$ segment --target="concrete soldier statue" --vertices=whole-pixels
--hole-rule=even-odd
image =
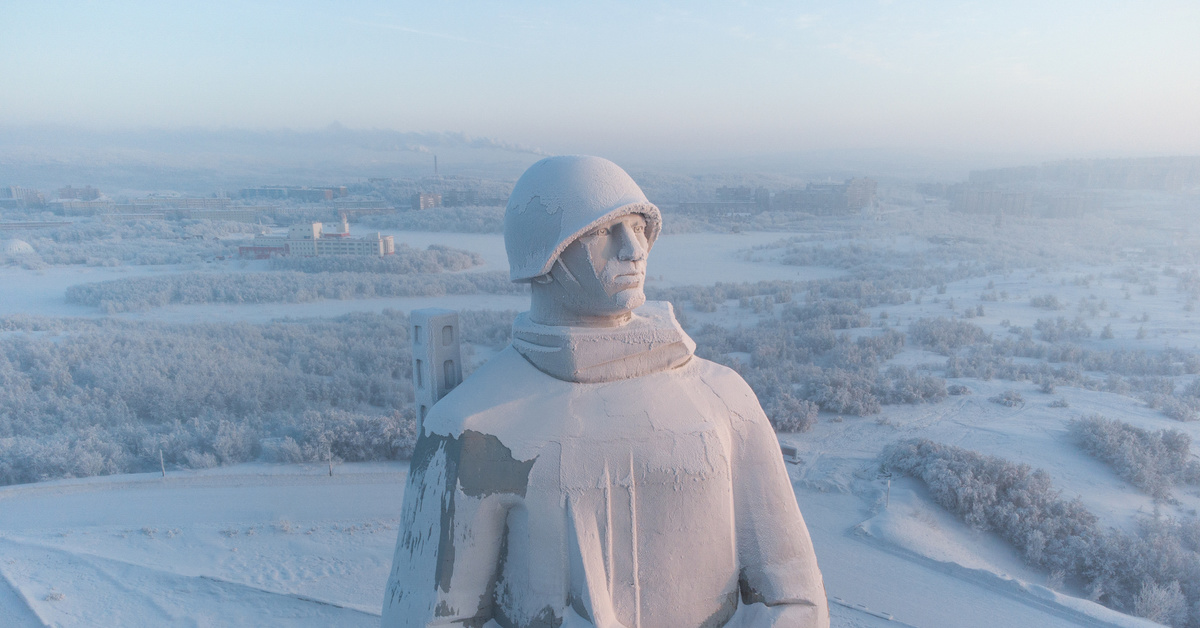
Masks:
[[[505,241],[513,282],[532,282],[532,308],[515,320],[512,343],[430,409],[414,454],[404,497],[401,527],[384,602],[384,627],[462,626],[476,628],[613,628],[828,627],[828,608],[821,574],[771,426],[749,386],[732,370],[692,355],[695,345],[678,324],[668,302],[645,303],[643,288],[647,256],[661,230],[661,214],[623,169],[599,157],[547,157],[530,167],[516,184],[505,214]]]

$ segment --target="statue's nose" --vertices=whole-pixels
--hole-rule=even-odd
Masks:
[[[616,237],[619,238],[620,246],[618,253],[618,258],[622,261],[641,261],[646,259],[647,252],[646,247],[634,231],[628,225],[620,224],[615,230]]]

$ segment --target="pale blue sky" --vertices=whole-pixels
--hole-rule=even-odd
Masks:
[[[262,2],[70,2],[6,0],[2,7],[0,125],[61,124],[98,128],[169,127],[317,128],[336,121],[349,127],[423,131],[459,131],[559,152],[672,156],[767,153],[841,148],[1071,155],[1200,154],[1200,2],[1083,0],[766,2],[555,2]]]

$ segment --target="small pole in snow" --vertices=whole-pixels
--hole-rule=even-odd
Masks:
[[[890,492],[891,480],[893,476],[889,467],[883,466],[880,470],[880,477],[886,480],[887,488],[886,487],[885,509],[888,509],[890,505]]]
[[[165,463],[163,455],[163,452],[160,448],[160,465],[162,473],[162,477],[164,478],[166,477],[165,470]]]
[[[328,451],[328,454],[327,458],[328,462],[329,476],[332,477],[333,475],[332,461],[332,457],[331,446]]]

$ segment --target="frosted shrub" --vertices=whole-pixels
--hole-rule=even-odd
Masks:
[[[805,432],[809,431],[816,425],[819,408],[817,404],[807,400],[799,400],[786,393],[777,398],[767,411],[770,421],[777,432],[790,433]]]
[[[97,319],[55,319],[23,316],[0,318],[0,330],[16,332],[0,335],[0,484],[27,483],[57,478],[158,470],[161,458],[167,467],[205,468],[262,458],[281,461],[323,460],[330,449],[343,460],[389,460],[409,457],[417,433],[412,414],[411,356],[405,315],[388,310],[326,319],[249,324],[168,324]],[[513,313],[461,313],[464,339],[492,345],[506,341]],[[275,444],[262,452],[264,440]]]
[[[368,415],[364,416],[338,410],[328,410],[323,412],[307,411],[301,419],[298,442],[306,460],[315,461],[325,460],[331,454],[335,460],[352,462],[359,461],[400,459],[411,456],[417,436],[416,424],[411,412],[396,412],[388,416]]]
[[[890,366],[878,380],[874,392],[883,404],[901,404],[933,403],[946,399],[948,392],[944,379],[918,373],[915,369],[899,366]]]
[[[1200,520],[1142,519],[1135,535],[1115,529],[1103,530],[1079,500],[1064,500],[1045,472],[980,453],[922,439],[913,439],[892,444],[880,456],[881,464],[924,481],[935,501],[973,527],[993,531],[1013,545],[1026,562],[1082,583],[1096,601],[1119,611],[1147,616],[1179,628],[1192,628],[1200,622],[1200,533]]]
[[[1187,600],[1182,592],[1178,581],[1174,581],[1164,586],[1151,582],[1144,583],[1141,590],[1134,599],[1133,614],[1159,623],[1171,626],[1184,626],[1188,616]]]
[[[237,233],[251,234],[257,230],[257,226],[243,223],[200,220],[178,221],[141,221],[107,222],[98,218],[77,220],[73,225],[30,232],[22,237],[34,248],[42,265],[81,265],[108,267],[126,264],[145,265],[180,264],[236,255],[238,241],[224,240],[217,237]]]
[[[1002,392],[992,397],[987,400],[1007,407],[1015,407],[1024,405],[1024,400],[1020,393],[1014,390],[1010,389]]]
[[[214,454],[207,452],[202,453],[194,451],[187,451],[184,455],[187,467],[194,469],[202,469],[211,468],[219,466],[217,458]]]
[[[949,355],[962,346],[989,341],[989,336],[978,325],[961,321],[939,317],[933,319],[923,318],[911,323],[909,330],[909,336],[916,343],[944,355]]]
[[[835,330],[870,326],[871,317],[852,301],[820,301],[801,306],[785,304],[777,319],[764,319],[753,327],[728,329],[710,325],[691,332],[698,345],[697,355],[731,365],[739,371],[755,391],[765,408],[783,408],[785,395],[806,399],[826,411],[863,416],[879,412],[882,404],[936,402],[946,396],[944,380],[901,367],[893,367],[880,374],[880,365],[898,354],[904,347],[904,335],[893,330],[852,340]],[[732,352],[750,353],[749,363],[727,357]]]
[[[1077,550],[1086,550],[1094,541],[1096,518],[1077,500],[1067,501],[1053,488],[1049,477],[1044,471],[1031,469],[1028,465],[1017,465],[996,457],[922,439],[897,442],[881,453],[881,461],[897,471],[919,478],[927,484],[934,500],[978,529],[995,531],[1015,545],[1027,561],[1049,568],[1077,572],[1084,567],[1085,556],[1073,554]]]
[[[1032,297],[1030,303],[1033,307],[1050,310],[1059,310],[1064,308],[1064,304],[1060,302],[1056,295],[1050,294]]]
[[[448,294],[522,294],[528,287],[510,282],[506,272],[420,275],[384,274],[365,272],[335,272],[305,273],[290,271],[256,273],[182,273],[121,279],[69,286],[66,295],[68,302],[97,307],[109,313],[143,310],[171,304],[220,303],[290,303],[382,297],[413,296],[440,296]]]
[[[1070,421],[1068,425],[1071,434],[1085,451],[1108,464],[1121,477],[1156,497],[1165,499],[1170,497],[1170,490],[1174,485],[1183,483],[1200,484],[1200,462],[1191,459],[1190,447],[1191,439],[1187,434],[1177,430],[1148,431],[1117,420],[1107,419],[1099,414]]]
[[[287,463],[297,463],[305,461],[304,454],[298,443],[291,436],[280,438],[264,439],[261,444],[262,458],[268,462]]]
[[[226,465],[253,459],[257,455],[258,441],[256,436],[248,426],[239,424],[226,420],[219,420],[212,444],[213,452],[220,463]]]
[[[710,313],[715,312],[720,304],[712,295],[698,295],[692,299],[692,307],[699,312]]]
[[[865,373],[834,368],[821,370],[808,379],[805,388],[806,397],[817,404],[823,409],[841,414],[864,416],[877,413],[881,410],[881,402],[873,391],[873,379]]]
[[[271,269],[290,270],[308,273],[335,272],[360,272],[390,274],[428,274],[468,269],[483,264],[483,258],[477,253],[433,244],[424,250],[415,249],[403,243],[396,246],[394,254],[385,257],[357,255],[325,255],[314,257],[301,257],[295,256],[275,257],[270,260]]]
[[[510,310],[503,311],[483,310],[478,311],[470,310],[459,311],[459,316],[463,341],[498,349],[507,345],[511,340],[512,323],[518,312]]]
[[[1054,319],[1040,319],[1035,323],[1035,328],[1039,333],[1039,337],[1047,342],[1076,341],[1091,337],[1091,330],[1081,318],[1077,317],[1071,321],[1061,316]]]
[[[1162,412],[1169,417],[1176,420],[1186,422],[1194,421],[1200,418],[1200,399],[1189,396],[1161,396],[1160,403]]]

